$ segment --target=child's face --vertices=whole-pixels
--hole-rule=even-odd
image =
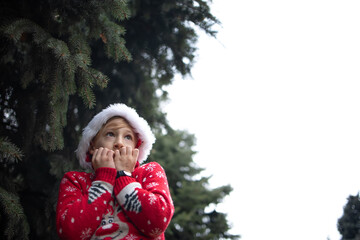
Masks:
[[[106,148],[113,150],[117,150],[123,147],[130,147],[135,148],[137,141],[137,136],[130,125],[124,119],[119,117],[116,117],[111,119],[102,127],[94,138],[91,142],[89,151],[91,155],[97,149],[101,147]]]

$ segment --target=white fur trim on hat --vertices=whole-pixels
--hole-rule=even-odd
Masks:
[[[137,113],[134,109],[129,107],[124,104],[117,103],[119,104],[113,104],[109,106],[97,114],[93,118],[83,130],[82,137],[80,141],[77,149],[76,154],[81,166],[86,169],[91,169],[92,167],[91,162],[86,162],[86,155],[89,149],[91,140],[93,139],[104,124],[111,118],[117,116],[122,117],[126,119],[142,141],[141,145],[138,147],[139,151],[138,161],[140,164],[145,161],[150,153],[152,146],[155,141],[155,137],[151,130],[151,129],[147,122],[141,117]]]

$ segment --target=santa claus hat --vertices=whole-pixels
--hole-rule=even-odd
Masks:
[[[155,137],[151,130],[151,129],[147,122],[141,117],[137,113],[134,109],[129,107],[124,104],[117,103],[119,104],[113,104],[104,109],[96,115],[93,118],[83,130],[82,137],[80,141],[77,149],[76,154],[81,166],[86,169],[91,169],[92,167],[91,162],[86,161],[87,155],[90,145],[91,140],[93,139],[101,128],[110,118],[118,116],[123,118],[127,120],[140,140],[140,146],[137,147],[139,150],[138,162],[141,163],[146,160],[152,148],[152,146],[155,141]]]

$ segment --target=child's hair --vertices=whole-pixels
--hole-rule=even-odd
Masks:
[[[129,107],[124,104],[119,103],[117,104],[113,104],[109,106],[97,114],[93,118],[83,130],[82,136],[77,149],[76,154],[81,166],[86,169],[92,169],[91,162],[86,161],[87,154],[89,149],[91,140],[95,137],[103,125],[107,123],[111,118],[116,117],[120,117],[126,120],[133,129],[137,135],[139,140],[137,145],[139,150],[139,154],[138,161],[140,164],[145,161],[149,154],[155,141],[155,137],[151,130],[151,129],[147,122],[141,117],[137,113],[134,109]]]

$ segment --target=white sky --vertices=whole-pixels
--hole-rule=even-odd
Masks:
[[[349,195],[355,195],[360,189],[360,0],[275,0],[213,0],[212,13],[221,20],[222,26],[216,40],[202,34],[198,46],[198,59],[193,69],[192,79],[183,80],[179,79],[168,89],[171,101],[165,107],[171,125],[177,129],[185,129],[197,136],[195,163],[206,168],[204,175],[212,175],[210,188],[230,184],[235,190],[217,207],[219,211],[227,213],[233,228],[231,232],[242,235],[242,240],[305,240],[340,240],[340,235],[337,230],[337,221],[341,216]]]

